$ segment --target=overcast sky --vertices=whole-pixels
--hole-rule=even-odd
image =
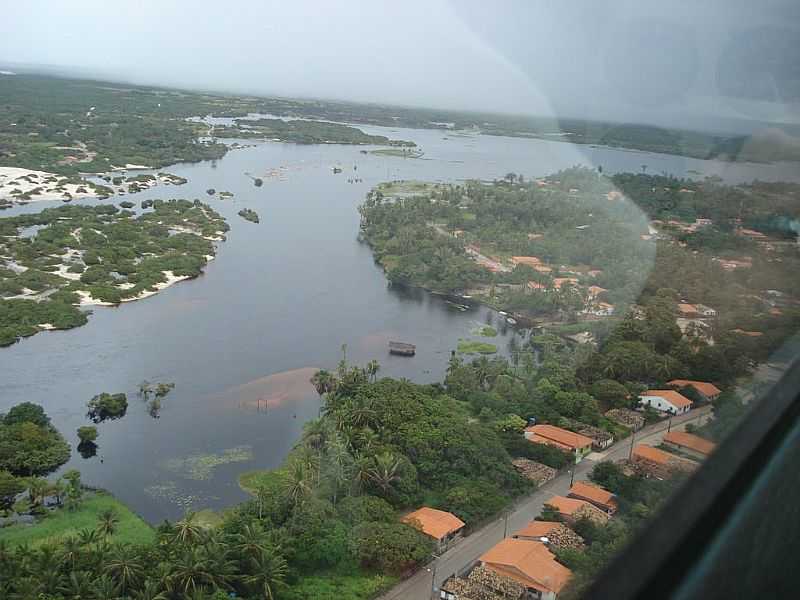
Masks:
[[[800,58],[800,2],[790,0],[674,2],[620,1],[453,0],[353,1],[294,0],[275,2],[260,0],[140,0],[136,2],[29,0],[4,9],[0,29],[0,61],[78,67],[102,77],[137,82],[226,91],[344,99],[399,104],[676,124],[701,121],[708,116],[797,122],[800,93]]]

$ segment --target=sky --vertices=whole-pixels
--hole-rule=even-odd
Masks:
[[[681,125],[733,119],[757,119],[788,123],[800,122],[800,4],[791,0],[706,0],[702,2],[494,0],[403,0],[282,1],[246,0],[139,0],[135,2],[28,0],[5,9],[0,24],[0,63],[42,64],[81,69],[81,73],[121,81],[220,91],[341,99],[418,106]]]

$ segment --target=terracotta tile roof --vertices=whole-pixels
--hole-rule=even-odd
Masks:
[[[573,450],[587,447],[592,445],[592,439],[586,436],[569,431],[552,425],[542,424],[539,424],[527,427],[525,431],[533,434],[533,441],[542,442],[543,440],[536,438],[543,438],[547,441],[566,446]]]
[[[569,452],[575,450],[572,446],[547,438],[537,434],[534,434],[527,438],[531,442],[549,445],[557,447],[565,451]]]
[[[691,380],[676,379],[668,382],[668,385],[674,386],[682,388],[687,386],[691,386],[706,397],[712,397],[720,394],[721,390],[711,383],[707,382]]]
[[[680,312],[684,314],[694,314],[698,312],[696,306],[691,304],[685,303],[680,303],[676,306]]]
[[[512,256],[511,260],[515,265],[519,265],[519,264],[531,266],[540,264],[541,260],[537,257],[529,256]]]
[[[526,286],[530,289],[537,290],[542,290],[547,289],[547,286],[543,284],[533,281],[528,281]]]
[[[661,465],[667,465],[676,458],[671,454],[657,448],[641,444],[634,447],[632,454],[632,458],[641,458],[655,463]]]
[[[400,521],[415,526],[419,525],[424,533],[438,540],[443,538],[450,533],[458,530],[464,527],[465,523],[451,513],[427,507],[423,507],[406,515]]]
[[[556,289],[560,289],[564,284],[575,285],[578,283],[578,278],[566,277],[564,278],[554,278],[553,282]]]
[[[692,405],[692,401],[677,392],[673,390],[648,390],[641,395],[644,396],[655,396],[663,398],[678,408],[681,408]]]
[[[550,532],[561,524],[560,522],[538,521],[535,520],[530,522],[524,527],[513,534],[514,537],[529,537],[533,538],[546,537],[550,534]]]
[[[552,272],[552,268],[544,265],[534,265],[533,268],[537,271],[543,273],[548,273]]]
[[[480,557],[481,562],[499,574],[513,579],[528,587],[541,591],[559,593],[571,576],[571,571],[556,561],[554,556],[542,542],[510,538],[506,538]]]
[[[731,332],[751,337],[758,337],[763,336],[763,332],[757,331],[748,331],[739,328],[731,330]]]
[[[564,515],[572,515],[581,510],[596,514],[604,519],[608,518],[607,514],[587,501],[561,496],[553,496],[544,504],[551,506],[560,513]]]
[[[578,481],[573,484],[569,491],[569,495],[579,496],[595,503],[612,507],[616,507],[617,503],[614,494],[598,486],[593,485],[587,482]]]
[[[593,295],[598,295],[609,290],[606,289],[599,286],[593,285],[588,287],[588,291]]]
[[[699,436],[685,432],[679,431],[670,431],[664,437],[664,441],[707,455],[711,454],[716,446],[714,443]]]

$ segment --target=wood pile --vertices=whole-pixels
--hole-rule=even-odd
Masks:
[[[533,481],[538,485],[542,485],[555,477],[557,472],[556,470],[548,466],[526,458],[517,458],[512,460],[512,464],[519,472],[523,476]]]
[[[559,549],[567,549],[584,550],[585,546],[583,538],[571,529],[562,523],[560,523],[548,532],[547,536],[549,540],[549,545]]]
[[[608,522],[609,516],[601,510],[591,505],[585,505],[580,507],[572,513],[571,517],[577,521],[582,518],[586,518],[596,524],[600,525],[604,525]]]
[[[495,593],[496,597],[518,600],[525,592],[525,587],[508,577],[501,576],[491,569],[483,565],[477,565],[470,573],[467,579],[472,583]]]
[[[633,431],[637,431],[643,427],[645,423],[645,417],[640,413],[633,410],[621,408],[610,409],[604,415],[611,420],[628,428]]]

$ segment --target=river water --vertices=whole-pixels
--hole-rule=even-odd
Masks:
[[[237,485],[237,475],[246,470],[277,467],[298,438],[304,422],[317,415],[321,403],[308,380],[316,368],[335,368],[346,343],[347,361],[362,364],[377,358],[383,374],[423,382],[440,381],[459,338],[479,339],[472,333],[481,324],[501,320],[484,306],[461,313],[439,297],[420,291],[389,288],[368,247],[357,241],[359,218],[356,208],[368,190],[381,181],[399,179],[455,181],[467,178],[492,179],[511,171],[533,178],[577,164],[602,165],[606,172],[625,170],[659,173],[717,175],[730,182],[798,179],[794,166],[733,164],[546,141],[360,126],[364,131],[415,141],[426,154],[421,160],[365,155],[358,146],[240,142],[250,146],[232,151],[220,161],[176,165],[165,170],[189,179],[183,187],[160,186],[129,197],[138,204],[146,198],[202,198],[227,218],[232,229],[201,277],[175,285],[153,297],[114,308],[96,307],[87,325],[70,331],[42,333],[0,351],[0,412],[21,401],[40,402],[70,442],[76,442],[75,428],[86,424],[86,401],[99,392],[127,392],[130,406],[124,419],[100,424],[98,456],[84,460],[76,451],[66,468],[79,468],[88,484],[107,488],[151,522],[180,517],[187,508],[220,508],[247,498]],[[142,380],[175,382],[176,388],[164,400],[160,418],[152,419],[135,391]],[[415,343],[418,351],[413,358],[390,356],[386,345],[390,339]],[[5,211],[2,216],[39,210],[61,202],[38,202]],[[262,220],[257,226],[236,215],[243,206],[257,210]],[[208,197],[207,188],[234,192],[232,201]],[[514,331],[508,328],[492,341],[504,350]],[[257,189],[246,173],[264,177],[264,185]],[[342,167],[342,174],[333,175],[332,166]]]

